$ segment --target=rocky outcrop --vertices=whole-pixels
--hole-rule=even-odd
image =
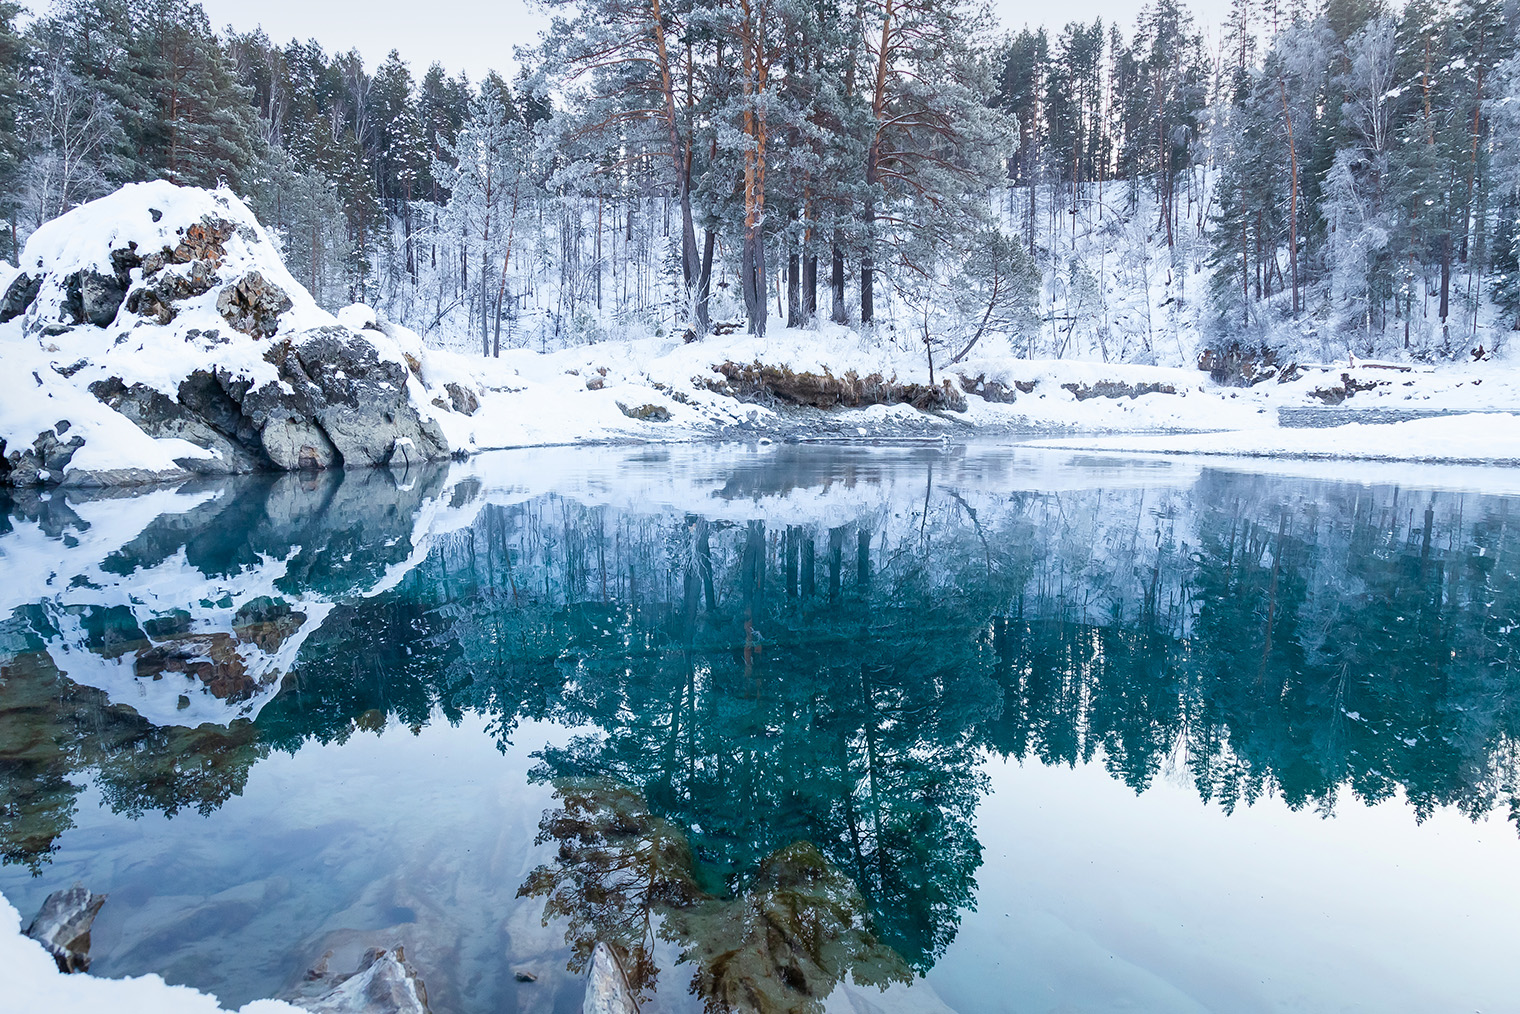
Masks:
[[[363,955],[355,972],[335,975],[329,973],[326,966],[331,955],[326,955],[318,965],[307,973],[306,980],[285,998],[314,1014],[430,1014],[425,983],[405,958],[403,947],[390,949],[372,948]]]
[[[945,410],[964,412],[967,406],[962,391],[947,379],[936,385],[899,382],[896,378],[874,373],[861,377],[852,370],[839,377],[829,373],[796,372],[785,366],[772,366],[758,361],[742,365],[729,360],[712,368],[724,378],[722,382],[704,381],[709,389],[747,401],[769,404],[789,404],[823,409],[877,405],[907,404],[920,410]]]
[[[75,884],[72,888],[50,894],[34,919],[25,931],[25,935],[39,942],[54,958],[59,970],[64,973],[86,972],[89,967],[90,932],[94,920],[108,896],[93,894],[80,884]]]
[[[406,464],[448,457],[450,449],[428,403],[467,415],[479,409],[474,392],[455,383],[423,395],[420,368],[371,312],[362,326],[345,326],[321,310],[282,265],[275,248],[246,207],[227,191],[194,190],[159,182],[131,185],[44,225],[34,233],[22,258],[29,271],[12,279],[0,301],[8,336],[34,345],[24,361],[36,384],[31,406],[70,404],[71,420],[17,411],[0,431],[0,485],[131,482],[184,476],[387,464],[399,451]],[[91,453],[89,474],[80,473],[76,450],[111,446],[128,419],[150,437],[180,439],[211,453],[149,452],[135,433],[136,460],[109,461],[115,454]]]
[[[216,452],[215,459],[186,459],[181,463],[189,470],[204,473],[237,473],[269,469],[288,470],[389,464],[400,446],[410,462],[448,457],[448,444],[436,422],[421,417],[408,399],[406,366],[380,357],[375,345],[341,327],[327,327],[272,345],[264,357],[278,369],[279,380],[258,386],[225,371],[196,371],[181,382],[175,399],[141,383],[129,386],[115,378],[91,386],[91,392],[154,437],[177,437]]]

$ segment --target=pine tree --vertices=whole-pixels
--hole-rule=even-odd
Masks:
[[[26,40],[16,31],[15,20],[22,9],[18,4],[0,1],[0,220],[4,220],[4,233],[0,235],[0,257],[8,257],[13,262],[19,262],[19,238],[17,234],[17,214],[20,202],[18,190],[20,172],[25,152],[22,135],[23,121],[20,115],[25,99],[22,83],[22,75],[29,62],[29,47]]]

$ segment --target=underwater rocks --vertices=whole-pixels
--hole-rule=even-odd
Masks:
[[[52,893],[47,897],[37,915],[25,931],[25,935],[39,942],[54,958],[61,973],[86,972],[89,967],[90,932],[94,920],[108,896],[93,894],[80,884],[75,884],[72,888]]]
[[[639,1009],[635,1001],[626,975],[614,951],[603,941],[595,944],[589,963],[586,991],[582,1008],[583,1014],[637,1014]]]
[[[306,981],[284,998],[314,1014],[430,1014],[424,981],[406,961],[403,947],[398,946],[391,950],[372,948],[363,955],[355,972],[335,975],[328,973],[326,966],[331,952],[307,973]]]

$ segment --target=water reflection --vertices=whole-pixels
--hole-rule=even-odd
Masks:
[[[31,500],[13,503],[0,548],[26,574],[0,623],[0,839],[5,861],[41,870],[72,822],[76,795],[90,782],[117,813],[215,811],[270,752],[343,741],[365,729],[479,715],[504,747],[528,720],[584,730],[539,752],[531,778],[556,793],[539,829],[550,856],[514,888],[563,930],[579,969],[598,939],[619,946],[636,991],[669,996],[663,946],[708,1010],[817,1010],[839,981],[880,987],[929,970],[955,938],[984,860],[975,828],[987,753],[1059,766],[1095,762],[1139,792],[1171,764],[1186,771],[1199,797],[1230,810],[1269,794],[1328,814],[1344,792],[1368,802],[1404,797],[1417,820],[1448,804],[1476,818],[1498,809],[1517,821],[1518,546],[1508,498],[1286,479],[1208,469],[1181,476],[1065,470],[1058,485],[1017,456],[916,451],[885,454],[781,450],[732,464],[625,454],[597,482],[466,469],[245,480],[139,501]]]

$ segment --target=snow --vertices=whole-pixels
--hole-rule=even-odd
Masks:
[[[1510,413],[1477,413],[1386,423],[1356,423],[1317,429],[1267,428],[1193,435],[1123,436],[1036,441],[1033,446],[1067,449],[1153,453],[1412,462],[1520,466],[1520,416]]]
[[[66,975],[59,972],[52,958],[39,943],[23,936],[21,915],[0,893],[0,967],[5,973],[5,986],[0,992],[0,1014],[28,1014],[45,1011],[49,1014],[191,1014],[217,1014],[226,1010],[215,997],[187,987],[167,984],[161,976],[155,974],[119,979],[98,978],[87,974]],[[305,1009],[277,1000],[256,1000],[239,1009],[241,1014],[303,1014]]]

